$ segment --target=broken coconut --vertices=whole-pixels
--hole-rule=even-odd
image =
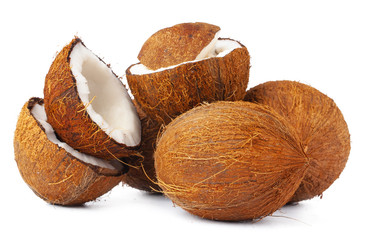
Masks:
[[[163,68],[179,64],[183,62],[190,61],[214,54],[212,51],[220,30],[220,27],[211,24],[196,22],[198,23],[186,23],[178,24],[168,28],[161,29],[150,37],[143,45],[138,56],[138,58],[142,64],[152,70]]]
[[[296,129],[305,153],[310,161],[310,165],[302,182],[291,200],[293,202],[309,199],[320,195],[339,177],[345,166],[350,152],[350,136],[348,127],[340,110],[333,100],[316,89],[307,85],[298,82],[290,81],[271,81],[259,85],[249,90],[246,95],[245,100],[268,105],[284,117]]]
[[[45,80],[44,95],[45,107],[49,123],[52,125],[60,139],[78,151],[104,159],[116,159],[137,154],[134,149],[140,144],[141,136],[141,127],[140,122],[127,90],[123,84],[105,63],[88,49],[79,38],[75,38],[71,43],[64,47],[56,57],[50,68]]]
[[[223,101],[197,107],[181,115],[172,121],[166,128],[158,142],[155,154],[155,166],[159,185],[167,196],[177,205],[191,213],[200,217],[214,220],[233,221],[247,220],[261,218],[271,214],[288,202],[298,187],[308,167],[308,160],[304,153],[294,129],[279,115],[269,107],[247,102],[229,102]]]
[[[48,124],[44,108],[43,99],[35,98],[31,98],[23,107],[19,116],[14,137],[14,143],[15,159],[17,163],[19,171],[23,179],[36,195],[48,202],[52,204],[65,205],[79,205],[95,199],[109,191],[121,181],[126,166],[115,160],[108,162],[79,152],[57,139],[55,133],[50,124]]]
[[[250,58],[247,48],[237,41],[230,39],[218,38],[219,28],[205,23],[185,23],[179,24],[176,30],[159,31],[156,38],[152,36],[146,43],[140,53],[139,58],[141,62],[130,66],[126,71],[126,75],[131,92],[138,103],[150,118],[164,124],[169,123],[173,118],[203,102],[212,102],[220,100],[225,100],[229,101],[242,100],[245,94],[249,78]],[[157,63],[158,59],[168,58],[179,59],[179,62],[166,60],[167,66]],[[156,66],[141,61],[149,54],[151,60],[155,60]],[[166,51],[157,50],[157,47],[160,43],[161,39],[163,40],[162,46]],[[180,38],[192,41],[174,41]],[[149,47],[151,50],[143,50],[148,45],[156,47]],[[189,26],[190,31],[186,31],[184,26]],[[206,40],[202,40],[204,35]],[[155,52],[150,51],[155,48]],[[146,64],[153,67],[149,68]]]
[[[124,183],[134,188],[145,191],[153,193],[160,193],[161,191],[160,187],[158,186],[157,181],[154,164],[154,153],[156,146],[156,142],[159,131],[161,126],[158,122],[152,121],[138,105],[135,100],[133,102],[137,110],[141,123],[142,135],[142,139],[141,144],[138,150],[140,156],[140,160],[132,163],[124,177],[123,180]]]

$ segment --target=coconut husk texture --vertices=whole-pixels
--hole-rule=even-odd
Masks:
[[[191,213],[203,218],[226,221],[237,221],[261,218],[271,214],[288,202],[298,187],[308,167],[308,160],[303,151],[294,129],[279,115],[267,106],[240,101],[236,102],[229,102],[223,101],[197,107],[181,115],[169,124],[158,141],[155,157],[155,164],[158,181],[165,194],[177,205]]]
[[[41,126],[30,112],[35,104],[43,104],[43,99],[35,98],[31,98],[23,107],[19,116],[16,129],[14,136],[14,143],[15,159],[20,173],[23,179],[36,195],[48,202],[52,204],[63,205],[79,205],[96,199],[109,191],[121,181],[123,172],[120,170],[113,170],[105,169],[87,164],[76,158],[57,145],[49,140]]]
[[[147,74],[137,75],[131,73],[131,65],[126,71],[126,75],[130,89],[134,97],[140,106],[150,118],[163,124],[166,125],[174,118],[203,102],[226,101],[233,101],[242,100],[246,93],[249,77],[250,61],[250,57],[246,47],[242,45],[242,47],[235,49],[224,57],[215,57],[193,62],[188,62],[172,68]]]
[[[45,80],[44,95],[45,108],[47,115],[48,121],[52,126],[60,139],[78,151],[100,158],[109,160],[122,158],[137,154],[136,147],[129,147],[116,141],[105,133],[91,118],[86,110],[88,104],[82,102],[77,91],[76,80],[70,68],[70,55],[72,50],[76,44],[83,44],[80,38],[74,38],[69,44],[62,49],[56,57],[51,66]]]
[[[133,163],[133,166],[129,167],[128,170],[123,179],[124,183],[134,188],[148,192],[153,193],[161,193],[161,188],[158,186],[154,164],[154,154],[156,146],[156,142],[157,138],[161,125],[148,117],[145,113],[138,105],[135,100],[133,102],[135,106],[141,122],[142,132],[141,138],[142,140],[139,150],[140,160]]]
[[[300,139],[305,153],[310,160],[310,165],[302,182],[291,200],[293,202],[309,199],[320,195],[339,177],[345,166],[350,152],[350,135],[348,127],[340,110],[332,99],[311,86],[293,81],[271,81],[259,85],[249,90],[244,100],[268,105],[281,115],[295,128]]]
[[[202,49],[208,45],[214,38],[217,32],[220,31],[220,27],[206,23],[198,22],[194,23],[186,23],[178,24],[168,28],[161,29],[150,37],[143,45],[139,53],[138,58],[143,65],[153,70],[178,64],[184,62],[194,60],[198,56]]]

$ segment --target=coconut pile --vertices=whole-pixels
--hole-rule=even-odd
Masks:
[[[105,62],[86,47],[80,38],[76,37],[58,53],[46,76],[43,98],[32,97],[23,105],[18,119],[14,136],[15,159],[22,178],[37,196],[49,203],[59,205],[80,205],[98,198],[122,182],[127,186],[156,194],[163,194],[189,213],[207,219],[223,221],[241,221],[259,219],[270,215],[285,205],[321,196],[340,175],[346,164],[350,151],[350,134],[342,113],[333,100],[313,87],[296,81],[271,81],[262,83],[248,90],[250,58],[247,48],[239,41],[219,37],[221,28],[210,23],[181,23],[158,31],[144,43],[138,55],[139,62],[131,65],[126,69],[127,88]]]

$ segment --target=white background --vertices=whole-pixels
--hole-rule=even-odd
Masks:
[[[387,147],[386,87],[387,77],[387,6],[385,1],[225,1],[111,1],[1,1],[0,8],[1,35],[0,39],[1,95],[2,110],[1,118],[0,203],[0,239],[134,239],[138,238],[191,239],[279,238],[315,239],[360,237],[370,239],[386,239],[386,179],[387,159],[385,151]],[[187,213],[162,196],[154,196],[120,185],[97,201],[89,203],[82,207],[62,207],[49,205],[34,195],[20,177],[13,155],[13,135],[18,114],[23,104],[32,96],[42,97],[45,76],[56,53],[76,35],[82,38],[86,46],[112,66],[113,71],[126,83],[125,70],[129,65],[137,62],[137,55],[144,41],[157,30],[179,23],[201,21],[219,25],[222,29],[221,36],[239,40],[247,47],[251,55],[251,76],[249,87],[271,80],[296,80],[311,85],[334,99],[344,115],[350,129],[352,148],[346,168],[340,177],[324,194],[322,199],[317,198],[302,202],[298,205],[285,207],[259,222],[253,223],[228,223],[203,220]]]

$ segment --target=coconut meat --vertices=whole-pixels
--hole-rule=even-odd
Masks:
[[[31,110],[32,115],[40,124],[44,130],[48,139],[53,143],[57,145],[62,148],[70,154],[76,158],[86,163],[91,164],[96,166],[113,170],[117,168],[108,162],[102,159],[91,156],[80,152],[74,149],[64,142],[60,141],[57,137],[54,130],[51,125],[47,122],[47,118],[46,113],[44,109],[44,105],[35,104]]]
[[[130,69],[131,74],[136,75],[148,74],[174,68],[180,65],[193,62],[197,62],[206,59],[214,57],[223,57],[230,53],[234,50],[242,47],[240,43],[234,40],[228,39],[218,39],[218,32],[214,39],[204,48],[202,50],[198,55],[195,60],[182,63],[164,68],[160,68],[156,70],[152,70],[140,63],[140,64],[133,65]]]
[[[201,51],[197,56],[195,60],[199,60],[211,57],[215,57],[217,55],[215,51],[215,46],[218,40],[219,30],[215,35],[215,36],[211,42],[205,47],[201,50]]]
[[[84,104],[87,112],[93,121],[95,123],[114,140],[128,146],[137,146],[141,140],[141,124],[136,110],[125,87],[122,83],[106,64],[81,43],[77,43],[74,47],[70,55],[70,65],[72,73],[76,80],[76,84],[79,96],[81,100]]]

